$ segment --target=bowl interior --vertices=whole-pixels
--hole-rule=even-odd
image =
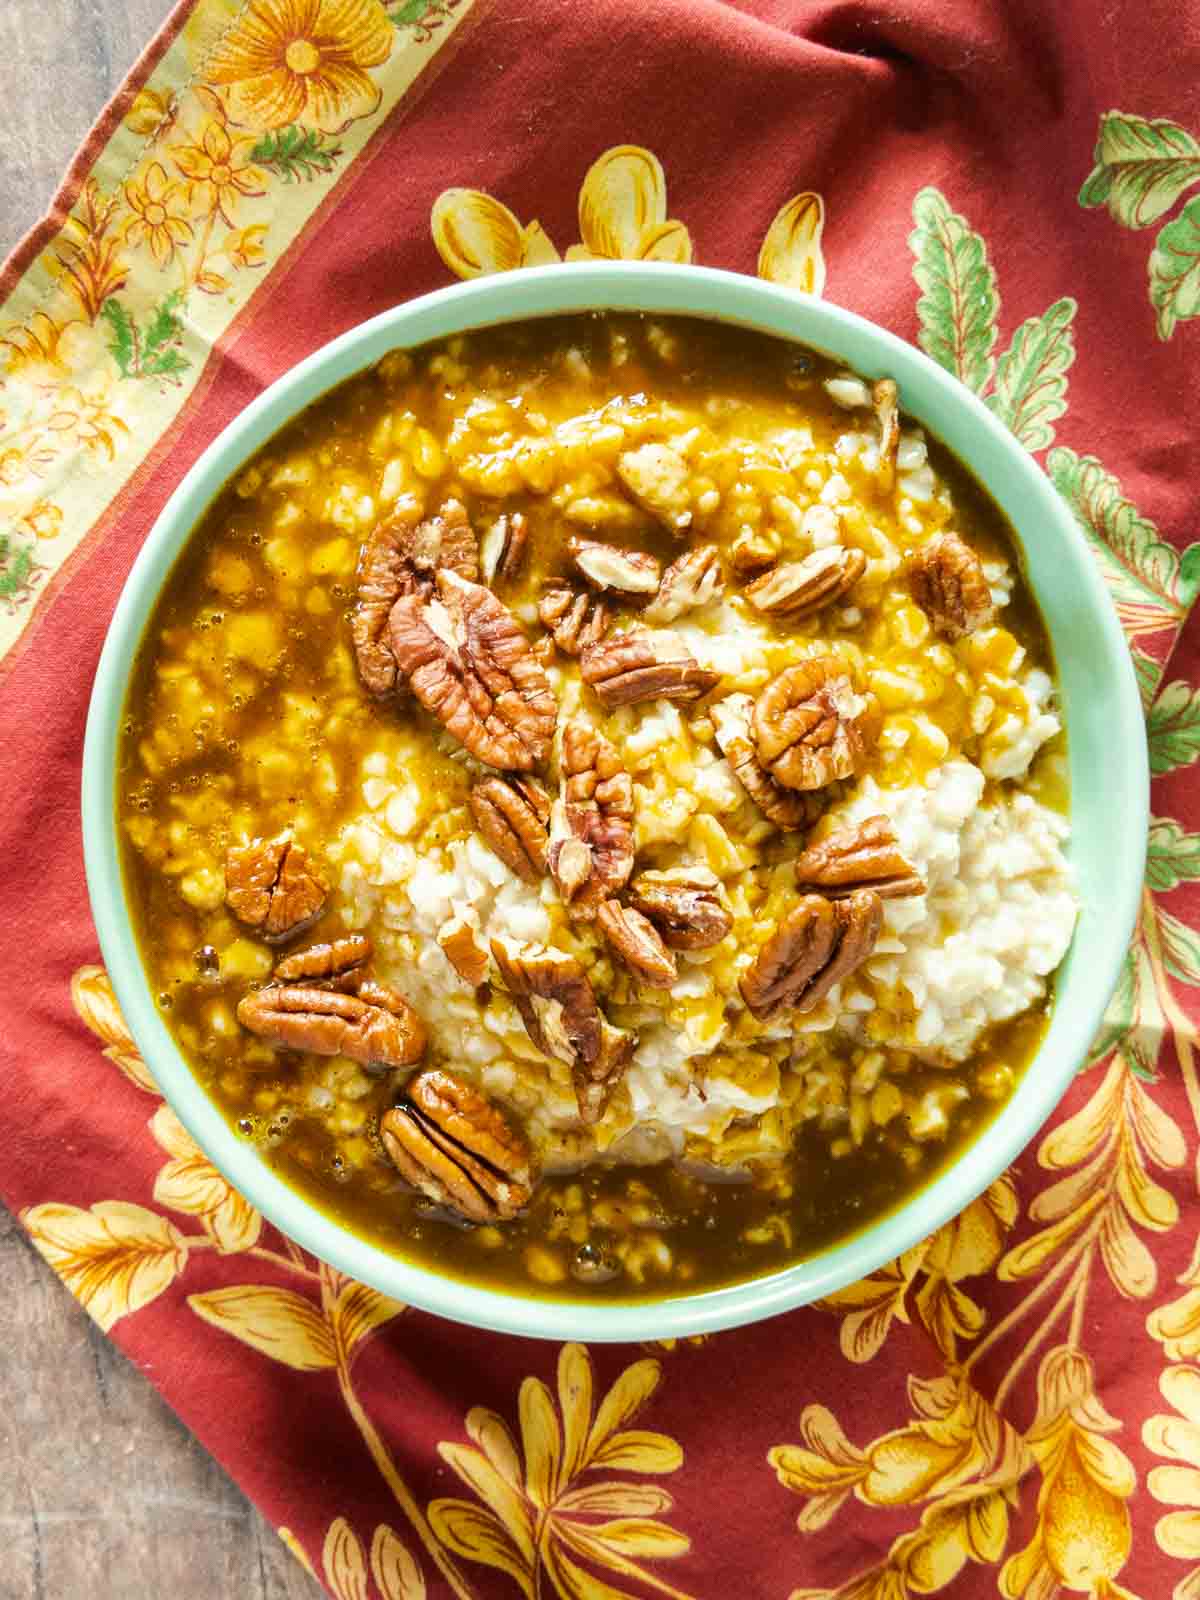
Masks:
[[[318,351],[264,392],[202,455],[162,511],[128,579],[110,627],[95,680],[84,751],[83,822],[87,880],[101,947],[121,1010],[154,1076],[192,1136],[251,1203],[305,1248],[345,1272],[404,1302],[484,1328],[543,1337],[618,1340],[672,1337],[742,1324],[806,1303],[878,1268],[954,1215],[1015,1158],[1058,1102],[1093,1038],[1131,934],[1141,888],[1148,817],[1148,770],[1141,708],[1129,652],[1092,557],[1072,518],[1035,463],[975,397],[912,346],[851,313],[764,282],[710,269],[626,263],[590,263],[528,270],[452,287],[384,313]],[[393,1256],[345,1231],[277,1177],[232,1130],[196,1080],[164,1027],[144,977],[124,895],[114,817],[117,742],[129,671],[157,595],[188,536],[226,481],[292,417],[322,394],[391,350],[502,321],[597,308],[711,316],[817,347],[868,378],[889,375],[899,381],[903,407],[954,453],[992,495],[1016,532],[1027,576],[1039,602],[1055,653],[1068,738],[1073,836],[1070,848],[1082,909],[1072,947],[1058,977],[1056,1005],[1044,1042],[1009,1103],[959,1158],[924,1188],[858,1235],[786,1270],[718,1290],[626,1304],[525,1298],[443,1277]]]

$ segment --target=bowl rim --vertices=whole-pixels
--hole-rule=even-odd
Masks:
[[[979,398],[915,347],[855,313],[765,281],[718,269],[657,263],[593,262],[552,265],[455,284],[391,308],[326,343],[270,385],[206,447],[166,502],[129,573],[110,623],[93,685],[83,752],[82,815],[86,878],[101,950],[121,1013],[161,1092],[207,1157],[263,1216],[315,1256],[348,1275],[414,1307],[486,1330],[548,1339],[579,1338],[594,1342],[674,1338],[743,1325],[810,1303],[876,1270],[959,1213],[1017,1158],[1056,1106],[1085,1057],[1124,959],[1140,901],[1149,815],[1149,772],[1141,703],[1129,650],[1092,554],[1068,509],[1037,464]],[[1107,891],[1086,976],[1091,997],[1076,1001],[1069,1028],[1059,1029],[1060,998],[1046,1038],[1010,1100],[984,1130],[930,1182],[859,1233],[805,1261],[722,1288],[663,1298],[599,1304],[522,1295],[440,1274],[354,1236],[285,1183],[231,1127],[190,1069],[161,1020],[141,964],[121,874],[115,810],[116,753],[129,673],[158,593],[185,541],[212,501],[245,461],[311,402],[396,347],[413,347],[467,329],[549,315],[599,310],[691,315],[754,328],[831,353],[863,377],[894,376],[909,412],[952,449],[1006,511],[1028,564],[1034,559],[1030,528],[1053,545],[1055,580],[1068,584],[1087,627],[1097,630],[1108,678],[1101,681],[1105,722],[1122,760],[1113,763],[1103,812],[1123,819],[1107,859]],[[1072,820],[1077,820],[1076,777],[1072,770]]]

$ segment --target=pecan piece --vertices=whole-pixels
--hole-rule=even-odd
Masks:
[[[372,943],[366,936],[356,934],[324,943],[315,944],[287,956],[276,963],[272,977],[279,982],[338,983],[353,981],[372,954]]]
[[[578,656],[584,648],[599,642],[607,632],[611,615],[605,602],[568,587],[555,586],[543,593],[538,607],[540,619],[552,637],[557,648],[567,655]]]
[[[527,771],[547,755],[556,720],[556,705],[545,673],[514,616],[490,590],[441,568],[436,576],[437,599],[411,595],[397,600],[389,616],[389,635],[398,666],[418,700],[478,759],[500,769]]]
[[[910,574],[913,596],[938,633],[952,640],[974,632],[992,619],[994,606],[982,563],[976,552],[954,533],[942,533],[929,540],[911,557]]]
[[[841,981],[870,957],[882,922],[882,904],[876,892],[857,888],[846,898],[835,902],[818,895],[805,895],[769,937],[740,981],[741,994],[749,1010],[758,1020],[769,1020],[785,1009],[811,1010]]]
[[[642,613],[645,620],[657,624],[670,623],[688,611],[705,605],[720,595],[722,584],[721,564],[716,546],[709,544],[695,547],[678,557],[664,572],[657,596]]]
[[[447,500],[435,517],[423,519],[418,502],[410,496],[398,502],[391,517],[376,526],[361,550],[357,580],[357,601],[351,617],[352,639],[362,682],[373,695],[384,696],[398,686],[398,666],[388,634],[388,618],[395,601],[408,594],[431,594],[436,571],[443,566],[474,582],[480,576],[475,536],[464,507],[457,500]]]
[[[627,884],[634,863],[632,782],[612,744],[582,718],[575,718],[563,725],[560,752],[560,792],[552,810],[548,861],[562,897],[576,915],[590,921],[600,903]]]
[[[630,970],[642,982],[650,987],[669,988],[678,978],[677,963],[653,923],[637,909],[623,906],[616,900],[608,899],[599,906],[596,916],[597,924],[608,942]]]
[[[785,670],[762,690],[754,706],[752,725],[758,757],[771,776],[786,787],[807,792],[856,774],[866,751],[862,724],[867,702],[855,689],[845,662],[831,656],[812,656]]]
[[[752,736],[753,699],[746,694],[735,694],[715,703],[712,708],[717,743],[743,787],[757,806],[776,826],[785,831],[806,828],[816,821],[825,806],[819,795],[788,789],[775,781],[759,760]]]
[[[503,513],[491,525],[480,544],[480,561],[483,577],[490,584],[514,579],[523,561],[528,539],[528,523],[523,513]]]
[[[773,540],[764,533],[743,532],[734,542],[729,551],[730,563],[737,577],[744,580],[752,578],[764,572],[775,564],[779,553],[778,539]]]
[[[860,824],[835,830],[819,843],[808,847],[795,861],[796,881],[802,891],[816,891],[830,898],[842,897],[859,888],[872,889],[882,899],[906,897],[925,893],[926,885],[902,854],[890,821],[886,816],[878,815],[866,819]]]
[[[900,438],[899,388],[893,379],[883,378],[874,383],[871,393],[872,404],[880,429],[876,481],[881,490],[888,493],[894,488],[896,476],[896,461]]]
[[[475,927],[459,914],[443,927],[438,935],[439,946],[459,976],[475,990],[482,990],[488,981],[488,953],[477,943]]]
[[[470,791],[469,804],[478,829],[495,854],[518,876],[528,883],[538,883],[546,871],[550,801],[544,789],[533,779],[490,777],[477,782]]]
[[[720,674],[701,667],[678,638],[669,632],[637,629],[587,647],[580,652],[581,675],[606,709],[658,698],[685,701],[697,700],[712,690],[720,680]]]
[[[527,1141],[495,1104],[470,1084],[440,1069],[428,1069],[416,1075],[406,1087],[405,1097],[382,1117],[379,1131],[384,1150],[405,1180],[435,1202],[455,1210],[469,1221],[481,1223],[512,1219],[529,1203],[534,1179],[532,1159]]]
[[[542,946],[514,946],[501,938],[491,941],[492,956],[532,1042],[548,1056],[571,1066],[582,1121],[591,1124],[600,1119],[636,1048],[637,1035],[614,1027],[601,1014],[586,973],[574,958]]]
[[[419,1016],[403,997],[381,983],[364,981],[354,995],[308,985],[272,985],[246,995],[238,1005],[237,1018],[249,1031],[282,1048],[324,1055],[345,1055],[363,1064],[377,1063],[398,1067],[417,1061],[425,1049],[426,1030]]]
[[[841,598],[862,576],[866,567],[866,556],[862,551],[834,545],[817,549],[800,561],[780,564],[746,586],[745,596],[756,609],[770,616],[795,621],[810,616]]]
[[[732,917],[720,899],[718,877],[706,869],[698,867],[682,867],[659,871],[641,872],[630,886],[629,899],[638,912],[652,921],[668,949],[695,950],[712,947],[727,935],[732,925]]]
[[[269,942],[278,944],[305,930],[322,914],[330,888],[311,862],[307,852],[286,833],[271,840],[256,839],[244,846],[229,847],[225,860],[226,904],[234,916]]]
[[[612,591],[634,595],[651,595],[656,593],[660,585],[661,566],[654,556],[640,551],[628,550],[602,542],[573,536],[568,542],[568,551],[575,569],[592,588],[601,591]]]

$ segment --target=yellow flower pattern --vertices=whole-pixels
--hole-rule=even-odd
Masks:
[[[331,134],[376,111],[382,94],[367,70],[386,61],[392,46],[393,28],[379,0],[253,0],[208,59],[208,82],[227,87],[232,117],[250,127],[269,129],[300,123]]]
[[[136,247],[146,242],[158,267],[165,267],[173,260],[177,248],[192,238],[192,229],[181,204],[183,193],[180,183],[171,181],[161,163],[154,161],[141,179],[129,179],[124,186],[126,204],[132,214],[124,229],[123,237],[128,245]]]
[[[443,1441],[439,1452],[478,1499],[438,1499],[429,1508],[430,1524],[443,1543],[457,1554],[508,1574],[529,1600],[544,1593],[547,1578],[564,1600],[621,1600],[629,1593],[591,1575],[580,1560],[624,1581],[652,1582],[656,1591],[687,1600],[684,1594],[638,1564],[683,1555],[691,1546],[687,1535],[656,1519],[673,1508],[672,1496],[659,1486],[617,1480],[581,1481],[588,1474],[606,1470],[659,1476],[674,1473],[683,1465],[683,1451],[669,1436],[626,1426],[652,1397],[661,1377],[660,1364],[647,1358],[627,1368],[594,1407],[594,1372],[586,1348],[570,1343],[559,1354],[556,1403],[545,1383],[531,1376],[522,1383],[519,1399],[520,1446],[500,1415],[475,1407],[465,1418],[470,1445]]]
[[[85,1210],[72,1205],[48,1203],[28,1208],[21,1216],[39,1250],[105,1332],[120,1318],[138,1310],[166,1291],[186,1266],[188,1243],[169,1220],[137,1204],[107,1200]]]
[[[436,198],[431,211],[431,236],[445,264],[459,277],[469,278],[557,262],[595,259],[688,262],[693,259],[692,239],[684,222],[669,217],[665,172],[652,151],[625,144],[605,151],[589,168],[581,185],[578,203],[580,242],[569,245],[562,256],[537,219],[525,224],[501,201],[482,191],[459,188],[446,189]],[[806,293],[820,295],[826,278],[821,246],[825,210],[820,196],[804,192],[785,203],[769,227],[759,254],[758,275]]]
[[[232,225],[239,198],[262,196],[266,191],[266,176],[254,166],[249,153],[255,142],[249,138],[232,139],[222,121],[215,117],[210,119],[196,143],[173,146],[170,153],[175,165],[186,181],[188,203],[196,215],[206,216],[215,210],[226,223]]]

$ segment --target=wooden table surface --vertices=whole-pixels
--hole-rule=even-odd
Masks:
[[[0,1600],[314,1600],[321,1592],[242,1494],[168,1409],[157,1393],[94,1326],[33,1250],[17,1223],[0,1209],[0,1473]],[[5,129],[0,141],[0,258],[42,213],[79,142],[138,54],[171,9],[170,0],[0,0],[0,102],[5,108]]]

